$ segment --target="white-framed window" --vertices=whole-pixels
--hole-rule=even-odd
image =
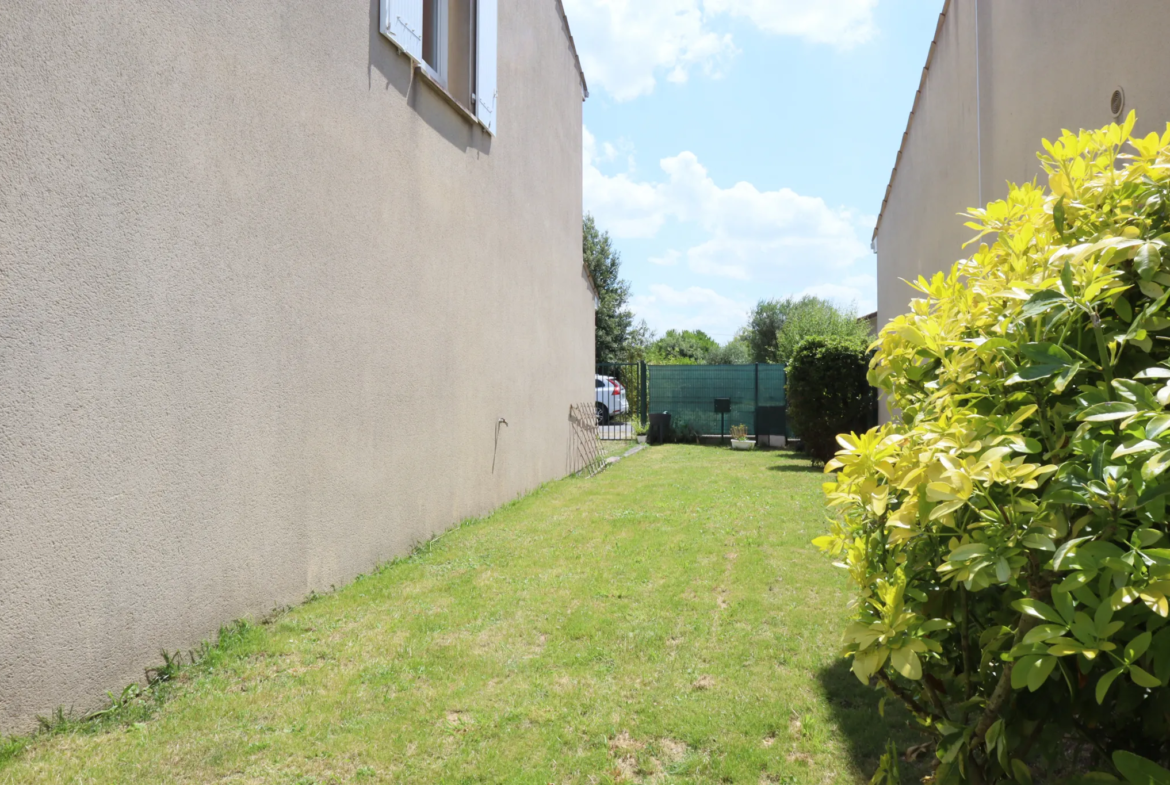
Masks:
[[[446,94],[494,135],[496,130],[498,47],[498,0],[381,0],[380,32],[415,61],[418,68]]]
[[[450,3],[445,0],[424,0],[423,5],[422,46],[422,63],[428,70],[430,74],[442,87],[447,88],[447,79],[449,60],[447,51],[449,36],[448,14]]]

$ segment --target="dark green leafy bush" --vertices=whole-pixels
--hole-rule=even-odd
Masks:
[[[787,367],[787,416],[794,432],[801,440],[805,451],[816,461],[823,462],[830,460],[838,448],[836,438],[838,434],[865,430],[873,393],[867,378],[868,365],[865,344],[859,341],[832,337],[808,337],[797,346]]]
[[[700,435],[697,429],[689,423],[679,417],[672,419],[670,432],[668,438],[669,442],[680,444],[698,444],[700,441]]]

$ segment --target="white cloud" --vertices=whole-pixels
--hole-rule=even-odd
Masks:
[[[618,239],[654,239],[672,222],[698,234],[696,244],[684,250],[672,248],[646,260],[662,268],[676,270],[685,261],[689,272],[708,278],[721,289],[735,291],[734,297],[703,286],[678,289],[661,283],[650,286],[650,294],[632,297],[631,306],[658,332],[669,328],[704,330],[723,342],[743,324],[756,299],[789,294],[813,294],[866,313],[875,309],[876,285],[869,248],[862,238],[871,224],[849,208],[831,208],[820,198],[801,195],[790,189],[762,190],[747,181],[721,188],[693,153],[684,152],[660,161],[661,177],[655,182],[635,177],[632,170],[607,175],[600,167],[613,159],[586,128],[584,162],[584,207],[595,216],[600,227]]]
[[[668,329],[693,330],[703,330],[721,342],[727,342],[745,322],[754,303],[725,296],[707,288],[691,287],[680,290],[664,284],[652,284],[649,295],[637,295],[631,298],[631,306],[639,318],[645,319],[652,329],[661,334]]]
[[[877,0],[775,0],[704,0],[704,11],[709,14],[726,13],[734,17],[746,18],[763,31],[775,34],[801,37],[815,43],[829,44],[844,49],[869,41],[876,32],[873,13]]]
[[[671,248],[660,257],[651,257],[647,260],[653,264],[663,266],[672,266],[676,265],[682,256],[680,252]]]
[[[654,238],[670,219],[701,229],[707,238],[682,254],[672,251],[654,263],[673,264],[685,256],[690,271],[742,281],[772,280],[800,267],[846,268],[870,253],[858,235],[856,219],[849,210],[831,208],[820,198],[801,195],[787,188],[764,192],[744,181],[724,189],[717,184],[692,152],[684,152],[659,162],[666,179],[658,182],[640,181],[629,172],[606,175],[598,168],[597,145],[591,134],[586,130],[584,204],[603,228],[618,238]]]
[[[593,162],[602,163],[611,163],[617,160],[621,155],[625,155],[628,169],[631,173],[635,167],[632,143],[625,139],[619,140],[617,144],[606,141],[599,145],[595,137],[585,126],[583,132],[583,155],[586,166]]]
[[[847,277],[840,283],[827,283],[808,286],[798,296],[813,295],[829,301],[840,307],[853,307],[859,316],[876,311],[876,278],[871,275],[855,275]]]
[[[612,235],[622,238],[651,238],[657,235],[667,217],[660,207],[661,201],[657,188],[652,184],[635,182],[626,174],[607,177],[594,167],[587,167],[584,174],[585,207]]]
[[[846,49],[869,40],[876,33],[872,12],[877,0],[662,0],[564,0],[588,83],[603,89],[618,101],[627,101],[653,92],[660,77],[675,83],[685,83],[695,69],[710,77],[720,77],[739,51],[730,33],[717,31],[714,26],[721,16],[744,19],[767,33],[790,36]]]
[[[707,26],[698,0],[566,0],[565,4],[586,76],[590,83],[602,87],[618,101],[625,101],[653,92],[659,75],[665,73],[669,82],[685,82],[692,68],[697,68],[710,75],[718,75],[726,63],[737,51],[730,35],[716,33]]]
[[[585,210],[594,212],[594,216],[605,225],[607,231],[620,238],[649,238],[655,236],[665,221],[665,216],[657,206],[659,199],[653,184],[636,182],[631,176],[634,170],[633,154],[629,155],[627,172],[611,176],[604,175],[597,166],[613,160],[617,156],[609,157],[608,150],[614,146],[605,143],[600,148],[594,135],[584,126],[583,131],[583,187]]]

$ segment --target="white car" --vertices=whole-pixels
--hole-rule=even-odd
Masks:
[[[612,416],[623,414],[629,411],[629,407],[625,391],[617,379],[607,376],[595,375],[597,421],[599,425],[608,425]]]

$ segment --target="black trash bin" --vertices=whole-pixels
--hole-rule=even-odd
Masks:
[[[653,413],[649,414],[648,434],[647,443],[654,443],[656,433],[659,444],[664,444],[671,427],[671,415],[668,411],[661,413]]]

